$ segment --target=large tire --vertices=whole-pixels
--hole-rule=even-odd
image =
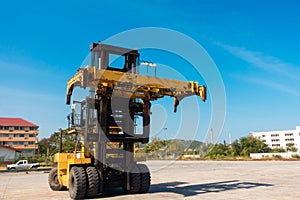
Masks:
[[[63,185],[59,183],[58,176],[58,171],[57,167],[53,167],[55,168],[52,168],[48,176],[48,183],[50,188],[54,191],[59,191],[64,190],[67,188],[63,186]]]
[[[149,170],[149,169],[146,165],[142,164],[138,164],[139,172],[140,170],[141,180],[141,184],[140,188],[139,193],[144,193],[148,192],[149,189],[151,184],[151,176]]]
[[[92,198],[96,196],[99,192],[99,180],[100,182],[98,171],[95,167],[91,166],[90,166],[86,168],[87,180],[87,188],[86,197],[88,198]]]
[[[85,197],[86,193],[87,184],[85,171],[83,167],[77,167],[75,166],[71,168],[69,178],[69,192],[70,198],[75,199],[82,199]]]
[[[130,172],[126,172],[129,173],[130,178],[129,182],[130,180],[130,189],[128,190],[126,186],[126,182],[125,185],[123,187],[124,192],[127,194],[134,194],[139,193],[140,189],[141,176],[138,166],[135,164],[133,164],[131,168]]]

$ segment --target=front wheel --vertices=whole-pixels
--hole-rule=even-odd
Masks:
[[[85,197],[86,193],[87,186],[86,175],[85,171],[83,167],[77,167],[75,166],[71,168],[69,178],[69,192],[70,198],[75,199],[82,199]]]
[[[97,170],[95,167],[91,166],[90,166],[86,168],[87,182],[88,183],[86,195],[87,198],[92,198],[96,196],[98,194],[99,190],[99,185],[101,180]]]
[[[48,179],[49,187],[54,191],[60,191],[66,189],[66,187],[65,187],[61,184],[59,182],[58,178],[57,167],[53,167],[55,168],[52,168],[49,174]]]

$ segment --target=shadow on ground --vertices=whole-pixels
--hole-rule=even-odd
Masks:
[[[194,196],[203,194],[208,193],[215,193],[227,191],[232,190],[244,189],[248,189],[258,187],[270,187],[274,185],[270,184],[250,182],[244,182],[237,180],[230,180],[228,181],[218,182],[202,184],[195,184],[191,185],[187,182],[171,182],[155,184],[152,184],[150,189],[148,193],[174,193],[179,194],[185,197]],[[115,196],[122,196],[124,192],[120,189],[116,188],[117,189],[110,189],[100,197],[105,198],[107,198]]]
[[[175,193],[180,194],[186,197],[191,196],[208,193],[215,192],[221,192],[231,190],[243,189],[247,189],[257,187],[269,187],[274,185],[261,183],[247,182],[242,182],[238,180],[231,180],[229,181],[218,182],[203,184],[198,184],[190,185],[186,182],[173,182],[157,184],[152,185],[150,189],[149,193],[155,193],[162,192]]]

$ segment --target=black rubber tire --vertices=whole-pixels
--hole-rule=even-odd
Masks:
[[[75,199],[82,199],[85,197],[86,193],[87,186],[86,175],[85,171],[83,167],[77,167],[75,166],[71,168],[69,178],[69,192],[70,198]]]
[[[53,167],[50,172],[48,176],[48,183],[50,188],[54,191],[59,191],[64,190],[67,188],[63,186],[63,185],[59,183],[58,176],[58,172],[56,171],[58,171],[57,167]]]
[[[86,168],[87,180],[87,188],[86,197],[88,198],[92,198],[96,196],[99,192],[99,180],[100,182],[98,171],[95,167],[91,166],[90,166]]]
[[[139,193],[144,193],[148,192],[149,189],[151,184],[151,177],[149,169],[145,164],[140,164],[136,165],[138,166],[140,173],[141,177],[141,181],[140,185],[141,184],[140,188]]]
[[[141,176],[138,166],[135,164],[134,163],[131,167],[131,168],[130,172],[126,172],[130,174],[130,188],[128,191],[126,187],[126,182],[125,185],[123,187],[124,192],[127,194],[134,194],[139,193],[141,184],[140,185],[141,181]]]

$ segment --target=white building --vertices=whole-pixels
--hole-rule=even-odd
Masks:
[[[282,148],[286,149],[288,143],[289,144],[294,144],[294,148],[295,146],[298,150],[299,152],[300,148],[300,126],[296,126],[296,129],[294,130],[290,130],[272,131],[252,132],[251,131],[250,136],[255,137],[261,140],[271,148],[278,148],[282,147]]]

